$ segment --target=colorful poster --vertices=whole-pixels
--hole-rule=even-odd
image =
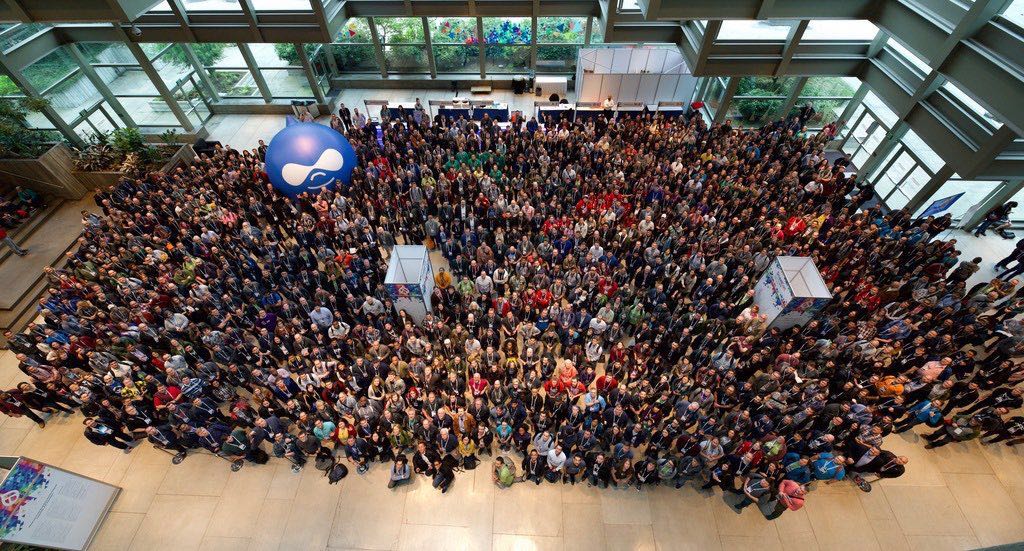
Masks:
[[[69,550],[85,550],[117,494],[120,488],[26,458],[19,458],[0,485],[0,541]]]
[[[765,315],[769,324],[782,313],[784,309],[793,297],[793,294],[782,267],[778,260],[774,260],[765,271],[755,287],[755,302],[759,307],[760,313]]]

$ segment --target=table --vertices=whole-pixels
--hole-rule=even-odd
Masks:
[[[575,104],[558,104],[560,105],[546,106],[542,106],[538,107],[538,121],[543,124],[548,116],[552,117],[556,121],[567,120],[572,121],[575,117]]]
[[[632,117],[641,116],[645,107],[643,106],[628,106],[624,107],[620,107],[616,112],[616,117],[620,116],[625,115]]]
[[[685,114],[685,110],[683,107],[673,106],[665,107],[659,108],[658,112],[662,114],[666,118],[677,118],[682,116]]]
[[[489,105],[481,106],[473,108],[472,116],[474,120],[481,121],[486,113],[493,120],[500,122],[509,122],[509,109],[507,104],[501,103],[495,103]]]
[[[612,110],[606,110],[601,107],[577,107],[576,112],[576,120],[596,120],[601,116],[607,114],[609,120],[612,118],[613,112]]]
[[[446,118],[450,118],[457,121],[461,116],[468,120],[471,118],[471,111],[469,107],[459,107],[442,107],[438,108],[438,114]]]
[[[403,102],[393,104],[389,103],[387,107],[381,110],[387,109],[386,110],[390,118],[394,119],[400,117],[400,108],[404,108],[407,115],[412,115],[415,110],[415,102]]]
[[[567,77],[561,76],[550,76],[538,75],[535,79],[535,87],[540,88],[542,97],[547,98],[553,93],[557,93],[561,97],[565,97],[567,93]]]

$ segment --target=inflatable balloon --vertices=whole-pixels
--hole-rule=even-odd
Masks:
[[[307,192],[315,194],[322,189],[333,189],[338,183],[349,184],[356,161],[355,152],[345,137],[329,127],[315,123],[300,123],[287,126],[272,138],[266,154],[265,167],[270,180],[277,190],[291,197]]]

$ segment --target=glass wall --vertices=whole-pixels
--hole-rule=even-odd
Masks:
[[[538,19],[537,32],[537,73],[560,73],[575,72],[577,59],[580,46],[585,42],[586,17],[542,17]]]
[[[724,20],[722,24],[716,39],[721,40],[742,40],[746,41],[759,40],[785,40],[790,32],[793,22],[788,20]]]
[[[800,93],[795,108],[809,104],[814,108],[814,115],[805,123],[809,129],[821,129],[826,125],[837,121],[850,102],[860,84],[859,78],[854,77],[809,77]]]
[[[1005,183],[1000,181],[968,180],[961,178],[958,174],[954,174],[951,178],[944,183],[914,214],[918,215],[925,210],[932,201],[961,193],[964,193],[946,212],[950,213],[955,221],[961,220],[968,209],[979,203],[1001,187]]]
[[[107,105],[99,91],[83,72],[65,46],[61,47],[26,68],[23,74],[26,79],[50,104],[59,117],[79,135],[85,137],[99,132],[112,130],[126,124],[113,116],[113,110]],[[118,74],[126,69],[103,71],[101,78],[109,82],[117,78]]]
[[[530,45],[533,38],[531,34],[531,18],[483,18],[483,36],[486,46],[485,50],[486,58],[486,72],[491,73],[525,73],[530,69],[531,61]]]
[[[388,72],[405,73],[429,73],[430,69],[426,49],[422,20],[417,17],[383,17],[373,19],[383,50]]]
[[[286,43],[273,44],[261,43],[251,43],[249,47],[272,96],[276,99],[305,99],[314,97],[306,74],[294,44]],[[314,51],[315,46],[306,45],[305,49],[307,56]]]
[[[380,71],[375,54],[375,50],[366,18],[350,18],[345,25],[339,32],[331,48],[338,70],[342,72],[355,73],[374,73]]]
[[[877,26],[869,20],[824,20],[816,19],[809,21],[801,40],[862,41],[870,41],[874,39],[878,32]]]
[[[720,108],[728,85],[728,79],[721,77],[707,77],[711,79],[707,86],[707,90],[705,91],[703,100],[710,115],[713,118]]]
[[[734,97],[729,106],[727,116],[734,126],[743,127],[759,127],[765,123],[781,116],[780,112],[797,80],[795,77],[778,78],[766,77],[742,77]]]
[[[476,35],[476,18],[428,18],[428,24],[430,29],[433,52],[437,73],[476,74],[480,73],[478,39]]]
[[[223,98],[258,98],[262,97],[256,82],[247,65],[241,52],[236,44],[228,43],[205,43],[193,45],[194,51],[208,73],[217,93]]]

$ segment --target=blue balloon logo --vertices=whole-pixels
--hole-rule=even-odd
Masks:
[[[300,123],[287,126],[275,135],[268,147],[265,162],[266,171],[274,187],[279,191],[292,197],[308,192],[315,194],[324,189],[333,189],[339,183],[348,184],[357,159],[354,150],[345,137],[338,132],[326,126],[315,123]]]

